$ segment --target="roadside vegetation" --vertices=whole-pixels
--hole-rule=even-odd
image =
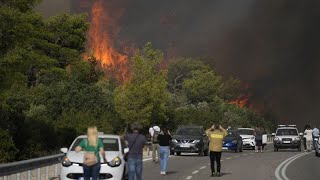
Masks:
[[[207,128],[217,122],[224,126],[241,127],[251,127],[260,124],[269,129],[274,125],[272,117],[259,114],[246,107],[240,107],[228,102],[242,97],[245,92],[240,81],[232,77],[224,77],[217,72],[214,66],[206,63],[208,59],[204,58],[177,58],[169,60],[165,67],[161,64],[163,59],[163,52],[154,48],[149,42],[129,59],[131,76],[124,83],[104,74],[95,58],[91,57],[85,61],[82,56],[86,53],[85,47],[88,24],[86,14],[75,15],[63,14],[46,19],[32,9],[38,0],[0,0],[0,126],[0,163],[27,159],[57,153],[60,147],[69,145],[77,135],[84,134],[88,125],[97,125],[99,130],[108,133],[123,134],[131,122],[140,122],[146,129],[153,123],[169,126],[172,130],[181,125],[192,124],[201,125]]]

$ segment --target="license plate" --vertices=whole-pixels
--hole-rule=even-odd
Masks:
[[[224,150],[228,150],[228,148],[226,147],[221,148]]]
[[[292,143],[289,141],[283,141],[283,143]]]
[[[191,146],[189,145],[180,145],[180,147],[189,148]]]

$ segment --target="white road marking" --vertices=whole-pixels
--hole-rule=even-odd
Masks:
[[[237,158],[237,157],[241,157],[238,155],[237,156],[233,156]]]
[[[203,166],[198,169],[204,169],[208,166]]]
[[[192,174],[196,174],[200,171],[198,170],[194,170],[196,171],[192,172]]]
[[[148,161],[153,159],[151,158],[145,158],[147,159],[143,159],[143,161]]]
[[[292,162],[300,157],[304,156],[305,155],[310,154],[308,153],[300,153],[296,155],[289,158],[284,161],[276,168],[275,175],[277,179],[278,180],[289,180],[285,173],[286,169]],[[280,173],[281,171],[281,175]]]
[[[243,154],[243,156],[247,156],[249,154]]]
[[[223,161],[225,160],[221,160],[221,162]],[[209,165],[210,165],[210,164],[209,163]]]
[[[232,157],[227,157],[229,158],[225,158],[228,160],[232,159]]]
[[[185,179],[189,180],[192,179],[192,176],[189,176]]]

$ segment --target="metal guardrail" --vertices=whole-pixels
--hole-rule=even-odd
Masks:
[[[27,172],[27,177],[22,179],[31,179],[31,177],[32,171],[37,170],[36,177],[38,180],[43,179],[43,174],[41,170],[41,168],[45,168],[45,178],[49,180],[49,166],[59,163],[64,154],[58,154],[56,155],[55,155],[43,157],[32,159],[21,161],[4,164],[0,165],[0,177],[3,177],[4,180],[8,179],[8,175],[9,176],[13,174],[16,174],[16,179],[19,180],[21,179],[21,173],[26,172]],[[56,176],[58,173],[58,168],[59,167],[55,166],[54,175]]]

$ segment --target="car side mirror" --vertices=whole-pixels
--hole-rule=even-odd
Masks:
[[[127,147],[128,148],[124,148],[124,154],[128,153],[129,152],[129,148]]]
[[[299,136],[303,136],[303,133],[299,133]]]
[[[272,133],[272,136],[275,136],[275,133]]]
[[[60,151],[65,154],[68,152],[68,148],[61,148]]]

